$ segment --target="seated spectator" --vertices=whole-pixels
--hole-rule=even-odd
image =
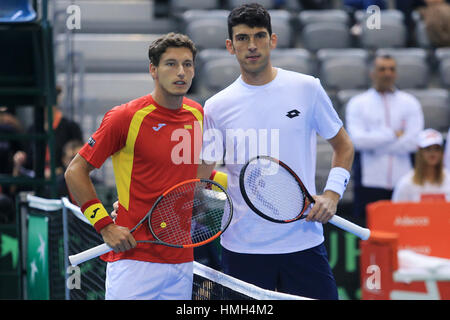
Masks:
[[[83,146],[85,144],[80,140],[70,140],[64,145],[63,150],[62,160],[63,168],[63,172],[65,171],[72,160]],[[69,197],[71,202],[75,203],[67,187],[64,176],[64,172],[57,175],[58,195],[60,197]]]
[[[426,6],[419,8],[418,10],[423,21],[424,22],[428,38],[430,42],[433,47],[450,47],[450,4],[446,3],[445,0],[425,0]]]
[[[63,166],[63,172],[66,170],[70,163],[84,145],[84,143],[80,140],[75,139],[69,141],[64,145],[62,159],[61,159]],[[67,187],[66,182],[64,177],[64,173],[57,174],[56,178],[58,197],[68,197],[70,201],[76,205],[78,205],[69,191]],[[91,175],[91,179],[94,185],[101,184],[102,181],[95,177]]]
[[[56,169],[56,175],[64,173],[62,160],[63,158],[63,148],[66,143],[71,140],[83,140],[82,133],[79,125],[75,122],[65,117],[58,106],[53,106],[53,119],[54,141]],[[33,162],[34,146],[33,144],[29,144],[23,151],[17,154],[17,164],[20,168],[21,174],[29,175],[34,174]],[[45,160],[45,178],[50,178],[50,153],[47,145]],[[34,124],[28,130],[29,133],[36,132]],[[58,101],[60,98],[61,92],[61,88],[57,86]],[[45,130],[48,130],[48,122],[46,119],[45,124]],[[45,112],[45,116],[47,116],[47,112]]]
[[[21,149],[21,141],[16,139],[0,139],[0,175],[7,177],[13,175],[14,168],[13,163],[13,157],[16,152]],[[17,190],[15,186],[9,184],[0,185],[0,223],[11,223],[15,217],[15,208],[14,201]],[[20,122],[10,110],[6,107],[0,107],[0,134],[16,135],[17,134],[23,133],[22,126]]]
[[[426,129],[420,133],[418,140],[418,150],[415,155],[415,164],[414,169],[409,172],[401,178],[395,187],[393,192],[392,201],[397,202],[410,202],[433,201],[450,201],[450,173],[443,167],[443,138],[440,132],[433,129]]]

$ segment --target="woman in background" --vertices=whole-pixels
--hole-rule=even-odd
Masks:
[[[443,201],[450,201],[450,174],[445,168],[443,162],[444,149],[443,148],[443,135],[434,129],[426,129],[419,134],[418,145],[419,148],[415,156],[415,168],[401,178],[395,187],[393,192],[392,201],[397,202]]]

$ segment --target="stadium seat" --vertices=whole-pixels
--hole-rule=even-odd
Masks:
[[[376,55],[380,55],[387,54],[393,56],[397,63],[397,77],[396,86],[401,89],[410,88],[410,89],[417,88],[424,88],[429,85],[430,71],[429,63],[427,59],[427,51],[422,48],[408,48],[384,49],[385,48],[376,50]]]
[[[288,70],[299,72],[304,74],[313,75],[317,75],[317,68],[316,63],[312,55],[308,50],[301,48],[288,48],[286,49],[276,49],[271,52],[271,59],[273,67],[279,67],[283,69]]]
[[[77,104],[77,108],[83,109],[83,114],[102,115],[107,111],[113,107],[150,93],[154,87],[154,83],[149,73],[86,73],[81,81],[78,74],[75,75],[74,84],[74,100],[80,102],[82,106]],[[61,73],[57,75],[57,83],[64,88],[66,83],[66,75]]]
[[[81,15],[81,28],[74,31],[78,33],[165,33],[166,29],[173,30],[173,24],[167,19],[155,19],[152,2],[133,0],[78,0],[75,4],[80,7]],[[55,1],[56,6],[55,10],[58,11],[56,25],[65,26],[67,17],[66,9],[72,4],[72,0]]]
[[[182,22],[184,31],[194,42],[199,49],[220,48],[225,48],[225,41],[228,37],[227,18],[229,11],[225,10],[188,10],[182,14]]]
[[[331,22],[340,23],[348,25],[350,20],[348,15],[346,11],[338,9],[328,9],[326,10],[304,10],[299,13],[298,18],[302,25],[306,25],[311,23],[326,22]]]
[[[240,75],[240,67],[234,56],[229,55],[228,57],[216,57],[205,62],[202,66],[200,74],[197,76],[198,94],[205,100],[226,87],[236,80]]]
[[[19,23],[30,22],[36,19],[37,15],[32,5],[30,0],[2,0],[0,7],[0,23]]]
[[[383,48],[392,48],[405,47],[407,42],[407,31],[404,22],[404,16],[402,12],[397,10],[382,10],[380,13],[380,29],[373,28],[368,22],[369,15],[365,12],[359,11],[355,13],[356,20],[361,26],[362,30],[358,38],[359,45],[364,48],[372,49]]]
[[[270,0],[227,0],[228,6],[230,10],[243,4],[251,3],[255,3],[256,2],[264,6],[267,10],[275,8],[274,7],[274,2],[276,1]]]
[[[436,49],[435,54],[437,60],[439,64],[439,72],[442,85],[447,88],[450,88],[450,48],[440,48]]]
[[[450,88],[450,59],[446,59],[440,63],[440,68],[439,66],[441,81],[444,87]]]
[[[277,35],[277,48],[287,48],[292,47],[293,43],[292,31],[291,20],[291,16],[289,12],[285,10],[268,10],[271,16],[272,32]]]
[[[82,69],[86,72],[108,73],[119,72],[148,72],[149,65],[148,52],[149,44],[161,35],[153,34],[74,34],[73,39],[74,53],[76,54],[75,65],[75,71]],[[66,65],[66,37],[63,33],[56,36],[56,44],[55,57],[57,72],[63,72]]]
[[[421,103],[424,115],[425,127],[428,128],[433,128],[439,131],[443,132],[447,132],[449,127],[450,119],[450,102],[449,91],[445,89],[441,88],[427,88],[429,89],[424,89],[404,90],[415,96]]]
[[[317,56],[319,63],[319,70],[320,78],[324,86],[328,90],[361,89],[367,88],[369,84],[368,71],[368,59],[369,55],[367,51],[363,49],[355,48],[353,49],[322,49],[318,51]]]
[[[325,48],[347,48],[352,46],[352,40],[349,28],[349,17],[345,11],[336,9],[334,10],[306,10],[299,13],[298,18],[301,29],[300,33],[302,46],[312,51],[316,51]]]
[[[352,42],[351,37],[348,26],[342,24],[330,22],[325,22],[321,23],[315,23],[307,25],[302,29],[302,42],[303,46],[309,50],[314,51],[327,48],[346,48],[351,47]]]
[[[428,37],[425,24],[421,18],[419,12],[417,11],[413,11],[411,15],[413,22],[414,20],[415,27],[414,32],[415,30],[415,41],[417,46],[428,49],[431,48],[431,44]]]
[[[175,15],[181,13],[182,13],[188,10],[193,10],[197,9],[206,10],[211,10],[220,8],[220,0],[171,0],[170,3],[170,12]]]

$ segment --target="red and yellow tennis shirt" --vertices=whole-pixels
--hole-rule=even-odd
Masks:
[[[115,223],[131,229],[146,215],[159,195],[172,186],[182,181],[196,177],[198,163],[202,140],[203,110],[199,104],[184,97],[182,107],[176,110],[167,109],[157,104],[150,94],[114,108],[106,113],[100,126],[80,151],[80,155],[96,168],[100,168],[106,159],[111,156],[115,175],[119,206],[118,213]],[[130,259],[163,263],[183,263],[193,260],[193,250],[173,248],[161,245],[138,243],[137,247],[126,252],[116,253],[112,251],[102,256],[104,261],[114,261],[122,259]],[[149,230],[147,221],[132,234],[136,240],[154,240]]]

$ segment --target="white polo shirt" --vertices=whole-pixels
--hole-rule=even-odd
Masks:
[[[240,77],[228,87],[206,101],[204,108],[205,113],[204,126],[203,160],[220,162],[223,158],[228,174],[228,190],[234,204],[234,216],[229,228],[221,237],[221,243],[228,250],[244,253],[285,253],[303,250],[316,246],[324,241],[322,223],[301,221],[287,224],[279,224],[264,220],[248,207],[242,197],[239,187],[239,173],[245,162],[250,158],[257,155],[271,155],[283,161],[295,171],[311,194],[315,195],[316,138],[317,134],[326,139],[333,138],[343,126],[319,80],[313,77],[290,71],[278,69],[276,78],[266,85],[254,86],[246,84]]]
[[[361,180],[363,187],[372,187],[388,189],[393,189],[398,180],[412,168],[410,154],[417,150],[417,136],[424,128],[424,118],[421,106],[418,100],[410,94],[399,90],[387,93],[380,93],[372,88],[367,91],[352,98],[346,106],[346,126],[355,148],[361,155]],[[397,138],[395,132],[403,129],[404,133],[400,138]]]

